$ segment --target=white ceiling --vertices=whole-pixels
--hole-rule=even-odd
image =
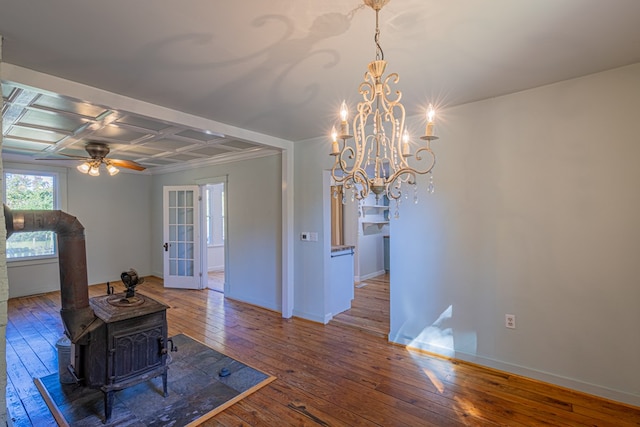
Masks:
[[[353,106],[358,100],[358,86],[374,53],[375,13],[357,0],[248,0],[226,1],[112,0],[103,2],[76,0],[0,0],[0,32],[4,37],[2,55],[5,62],[214,121],[295,142],[328,134],[343,97]],[[625,65],[640,62],[640,0],[392,0],[381,12],[381,43],[388,64],[387,71],[399,73],[403,100],[409,115],[420,114],[430,101],[442,108],[505,94]],[[78,154],[87,138],[110,142],[113,156],[141,162],[149,168],[246,150],[257,150],[259,146],[217,135],[217,129],[199,129],[74,100],[4,81],[3,94],[8,107],[4,113],[5,149],[33,156],[59,153]],[[58,129],[60,138],[41,141],[43,132]],[[27,97],[30,102],[15,101],[19,94]]]

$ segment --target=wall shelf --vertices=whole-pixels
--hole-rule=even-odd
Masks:
[[[379,200],[375,200],[371,193],[368,198],[359,206],[361,215],[359,221],[363,235],[370,235],[379,234],[383,228],[385,226],[389,224],[389,204],[386,195]]]
[[[376,215],[378,215],[384,212],[389,210],[389,206],[387,205],[362,205],[362,213],[365,218],[368,213]]]
[[[372,220],[368,221],[364,219],[361,223],[364,231],[365,228],[373,226],[377,226],[379,228],[377,229],[382,229],[383,226],[389,224],[389,221],[385,220]]]

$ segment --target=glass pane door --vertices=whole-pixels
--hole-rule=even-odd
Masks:
[[[179,187],[164,187],[164,218],[165,228],[164,251],[164,279],[166,287],[199,288],[199,241],[198,200],[198,186],[181,186]]]

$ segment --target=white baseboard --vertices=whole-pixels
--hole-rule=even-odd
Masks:
[[[294,309],[292,315],[296,317],[319,323],[326,324],[334,317],[332,313],[325,314],[324,316],[320,316],[308,313],[298,310]]]
[[[358,276],[358,280],[355,281],[362,281],[375,277],[385,274],[386,271],[384,269],[382,270],[365,275],[361,276]]]
[[[446,357],[468,362],[505,372],[540,381],[592,395],[635,406],[640,408],[640,395],[634,394],[597,385],[574,379],[497,360],[448,348],[430,345],[422,343],[417,347],[411,345],[412,340],[405,338],[400,338],[396,337],[394,342],[390,334],[388,338],[390,342],[405,345],[409,348],[414,348]]]

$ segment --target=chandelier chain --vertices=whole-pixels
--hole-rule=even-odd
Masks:
[[[379,40],[380,36],[379,21],[379,10],[376,10],[376,28],[374,36],[374,40],[376,47],[376,60],[384,60],[384,53],[381,47]]]

